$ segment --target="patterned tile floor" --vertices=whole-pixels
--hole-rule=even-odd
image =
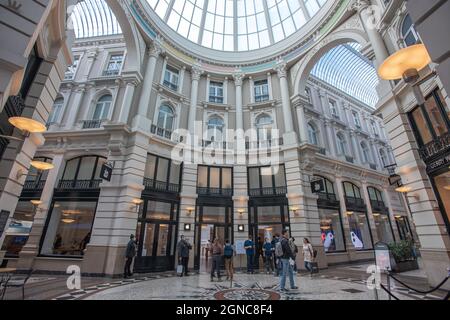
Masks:
[[[319,300],[375,300],[374,291],[367,288],[365,281],[352,278],[324,275],[317,275],[312,278],[308,275],[297,275],[296,282],[298,289],[280,293],[278,279],[272,275],[261,274],[251,275],[238,272],[232,285],[229,281],[211,282],[208,274],[203,273],[181,278],[166,274],[110,282],[99,286],[92,286],[82,290],[71,292],[56,298],[56,300],[73,300],[77,299],[96,300],[220,300]],[[439,300],[440,296],[411,294],[408,290],[401,290],[395,287],[392,292],[402,300],[414,300],[418,299]],[[381,290],[377,293],[380,300],[388,300],[387,294]]]

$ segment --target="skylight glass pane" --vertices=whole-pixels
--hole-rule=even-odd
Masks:
[[[212,48],[222,47],[222,50],[245,51],[267,46],[274,42],[281,41],[304,26],[309,18],[314,16],[328,0],[197,0],[141,0],[147,1],[149,5],[162,19],[167,18],[167,24],[181,35],[195,42],[200,41],[202,45]],[[103,33],[103,24],[93,25],[86,27],[88,18],[81,18],[73,23],[84,33]],[[102,17],[101,21],[110,19],[100,11],[98,15]],[[84,0],[88,1],[105,1],[103,0]],[[234,44],[237,39],[237,48]],[[204,35],[199,39],[200,34]]]

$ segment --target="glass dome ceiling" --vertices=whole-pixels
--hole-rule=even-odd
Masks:
[[[304,26],[308,21],[318,13],[321,8],[328,0],[144,0],[165,23],[181,35],[193,42],[208,48],[225,51],[247,51],[262,48],[278,42],[288,37]]]

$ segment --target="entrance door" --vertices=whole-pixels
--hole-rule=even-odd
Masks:
[[[212,224],[206,225],[201,225],[200,230],[200,237],[199,264],[199,268],[200,272],[210,272],[211,268],[212,261],[211,256],[212,254],[209,250],[214,240],[216,237],[223,246],[227,237],[227,231],[225,226],[216,225]]]

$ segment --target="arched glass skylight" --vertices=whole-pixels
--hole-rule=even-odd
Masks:
[[[278,42],[288,37],[298,30],[310,20],[328,0],[142,0],[148,2],[150,6],[162,20],[166,22],[172,29],[193,42],[212,49],[228,51],[247,51],[262,48]]]
[[[75,34],[77,38],[85,38],[112,35],[123,33],[115,16],[107,4],[104,0],[84,0],[75,5],[71,17]]]
[[[318,78],[370,106],[374,107],[378,101],[378,95],[376,90],[379,80],[377,73],[371,61],[370,61],[359,52],[361,46],[356,43],[348,43],[334,48],[325,54],[317,63],[311,72],[312,75]]]

